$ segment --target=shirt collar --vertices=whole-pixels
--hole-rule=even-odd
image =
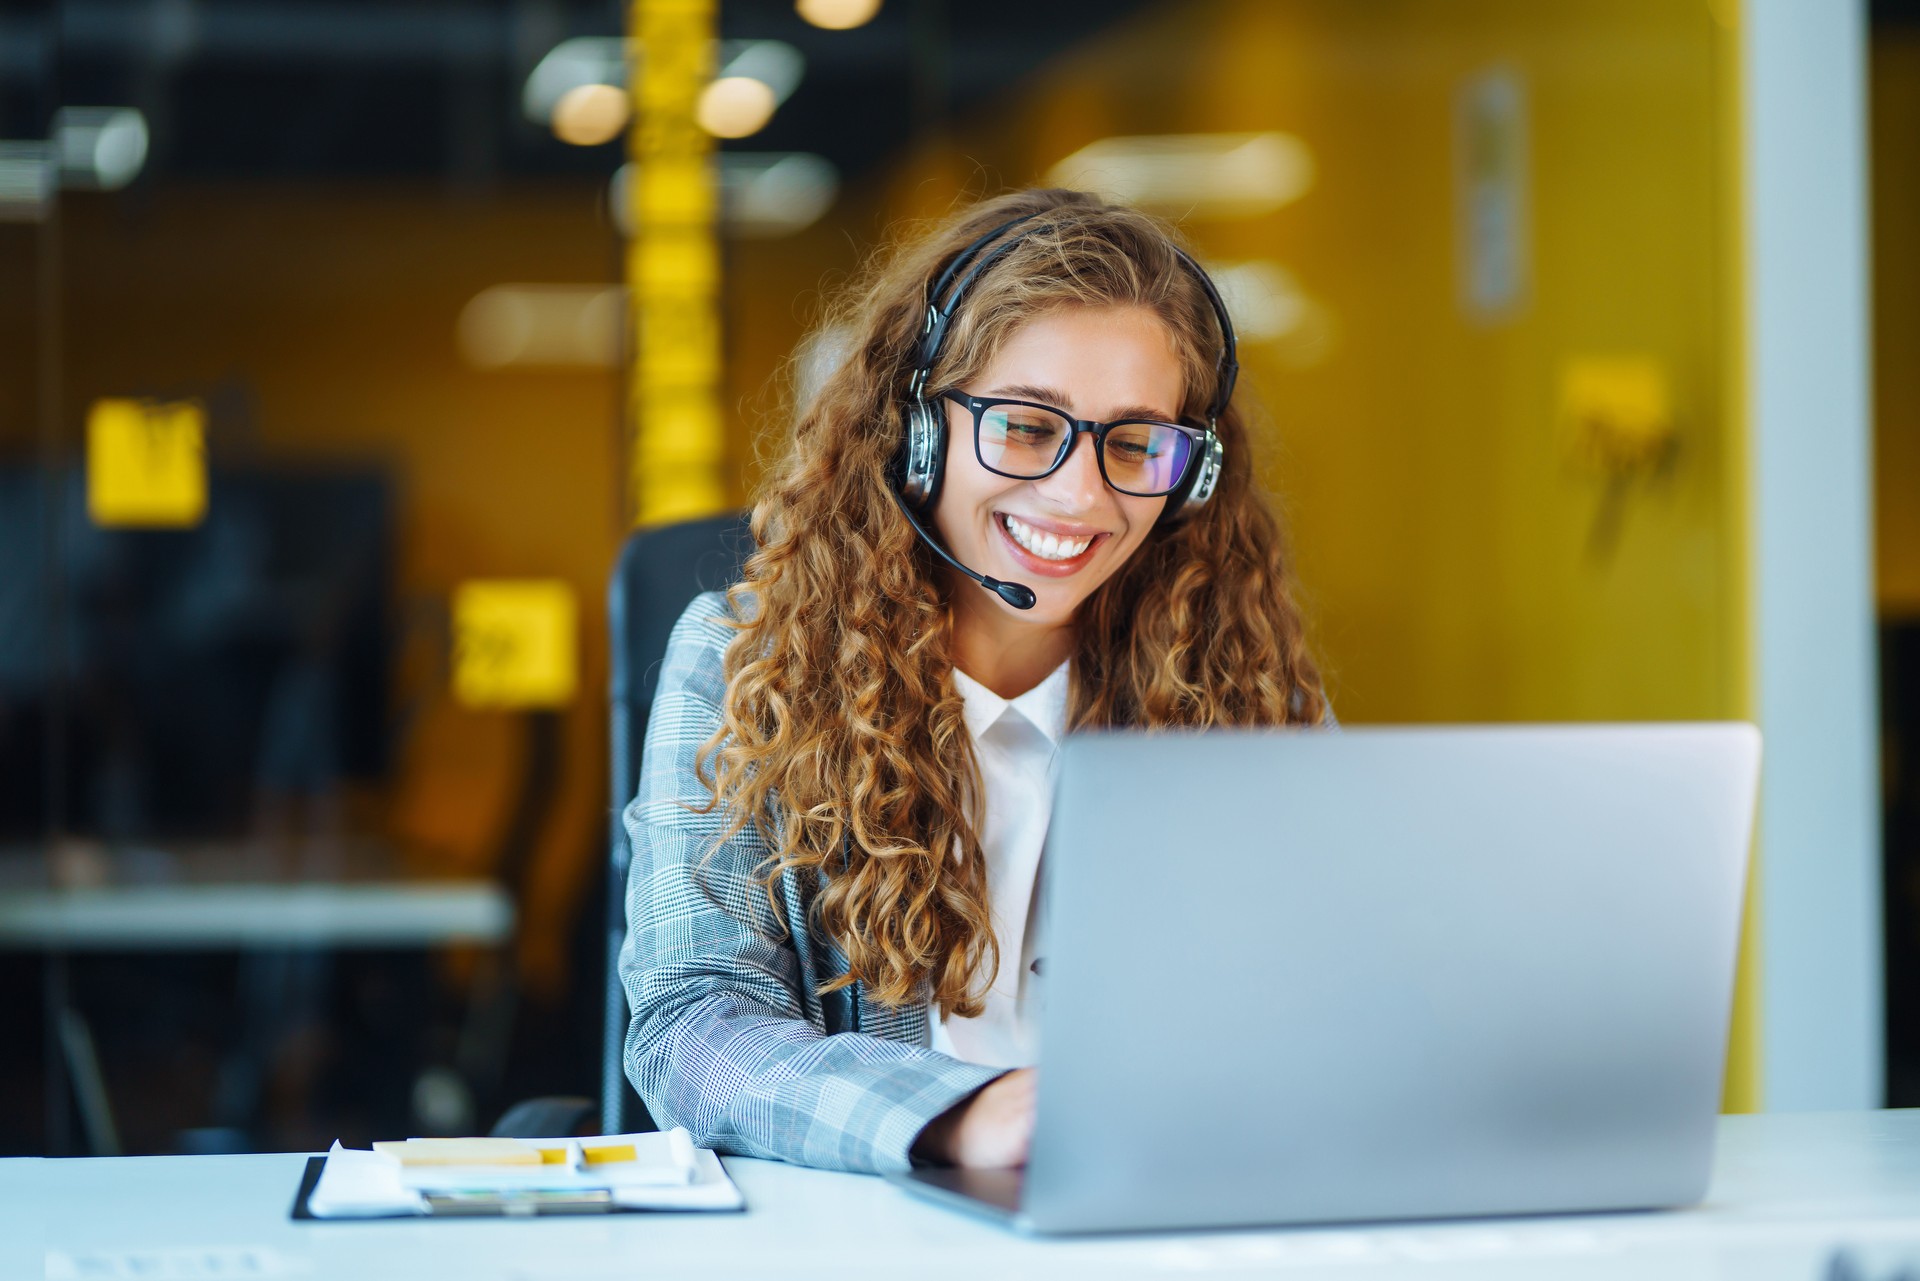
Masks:
[[[1070,660],[1064,662],[1035,687],[1009,700],[1001,697],[956,667],[952,669],[956,688],[963,698],[965,722],[970,733],[977,741],[1010,710],[1032,724],[1056,747],[1064,736],[1068,710]]]

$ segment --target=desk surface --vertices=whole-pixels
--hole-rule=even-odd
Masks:
[[[57,890],[0,891],[0,949],[62,948],[74,951],[276,949],[294,947],[355,948],[412,948],[454,943],[497,943],[512,935],[514,905],[497,885],[480,881],[420,881],[373,884],[193,885]]]
[[[1648,1279],[1723,1278],[1744,1281],[1825,1281],[1834,1246],[1849,1243],[1869,1281],[1891,1276],[1899,1260],[1920,1260],[1920,1111],[1725,1118],[1708,1202],[1687,1211],[1397,1226],[1031,1241],[916,1201],[879,1180],[741,1159],[726,1161],[751,1206],[745,1215],[610,1216],[568,1220],[323,1224],[290,1222],[286,1214],[305,1159],[299,1155],[0,1161],[0,1276],[64,1278],[350,1278],[355,1281],[452,1276],[467,1281],[665,1277],[732,1278],[968,1278],[972,1281],[1169,1276],[1202,1273],[1375,1281],[1386,1278]]]
[[[154,850],[96,851],[60,857],[7,853],[0,857],[0,949],[62,948],[77,951],[288,948],[413,948],[455,943],[495,944],[512,936],[514,905],[500,885],[481,879],[409,879],[394,874],[392,852],[342,842],[324,870],[278,868],[269,851],[239,846],[205,846],[174,852]]]

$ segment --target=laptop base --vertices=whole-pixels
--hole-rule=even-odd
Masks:
[[[957,1209],[985,1217],[1006,1226],[1027,1231],[1028,1225],[1022,1210],[1025,1169],[974,1170],[945,1167],[927,1167],[888,1173],[885,1179],[914,1195],[952,1209]]]

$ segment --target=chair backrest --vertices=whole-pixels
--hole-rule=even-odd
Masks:
[[[623,1048],[630,1015],[617,968],[626,929],[625,892],[631,854],[621,816],[637,790],[641,754],[661,663],[673,625],[695,597],[704,591],[720,590],[738,580],[753,545],[746,512],[635,531],[624,545],[608,591],[611,641],[611,817],[606,920],[607,948],[601,1115],[602,1133],[636,1132],[655,1128],[624,1073]]]

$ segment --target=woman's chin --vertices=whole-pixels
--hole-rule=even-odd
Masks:
[[[1035,625],[1049,627],[1061,625],[1071,621],[1088,594],[1072,582],[1051,581],[1014,573],[1000,580],[1025,585],[1034,595],[1034,605],[1028,609],[1019,609],[1002,601],[1002,607],[1021,620]]]

